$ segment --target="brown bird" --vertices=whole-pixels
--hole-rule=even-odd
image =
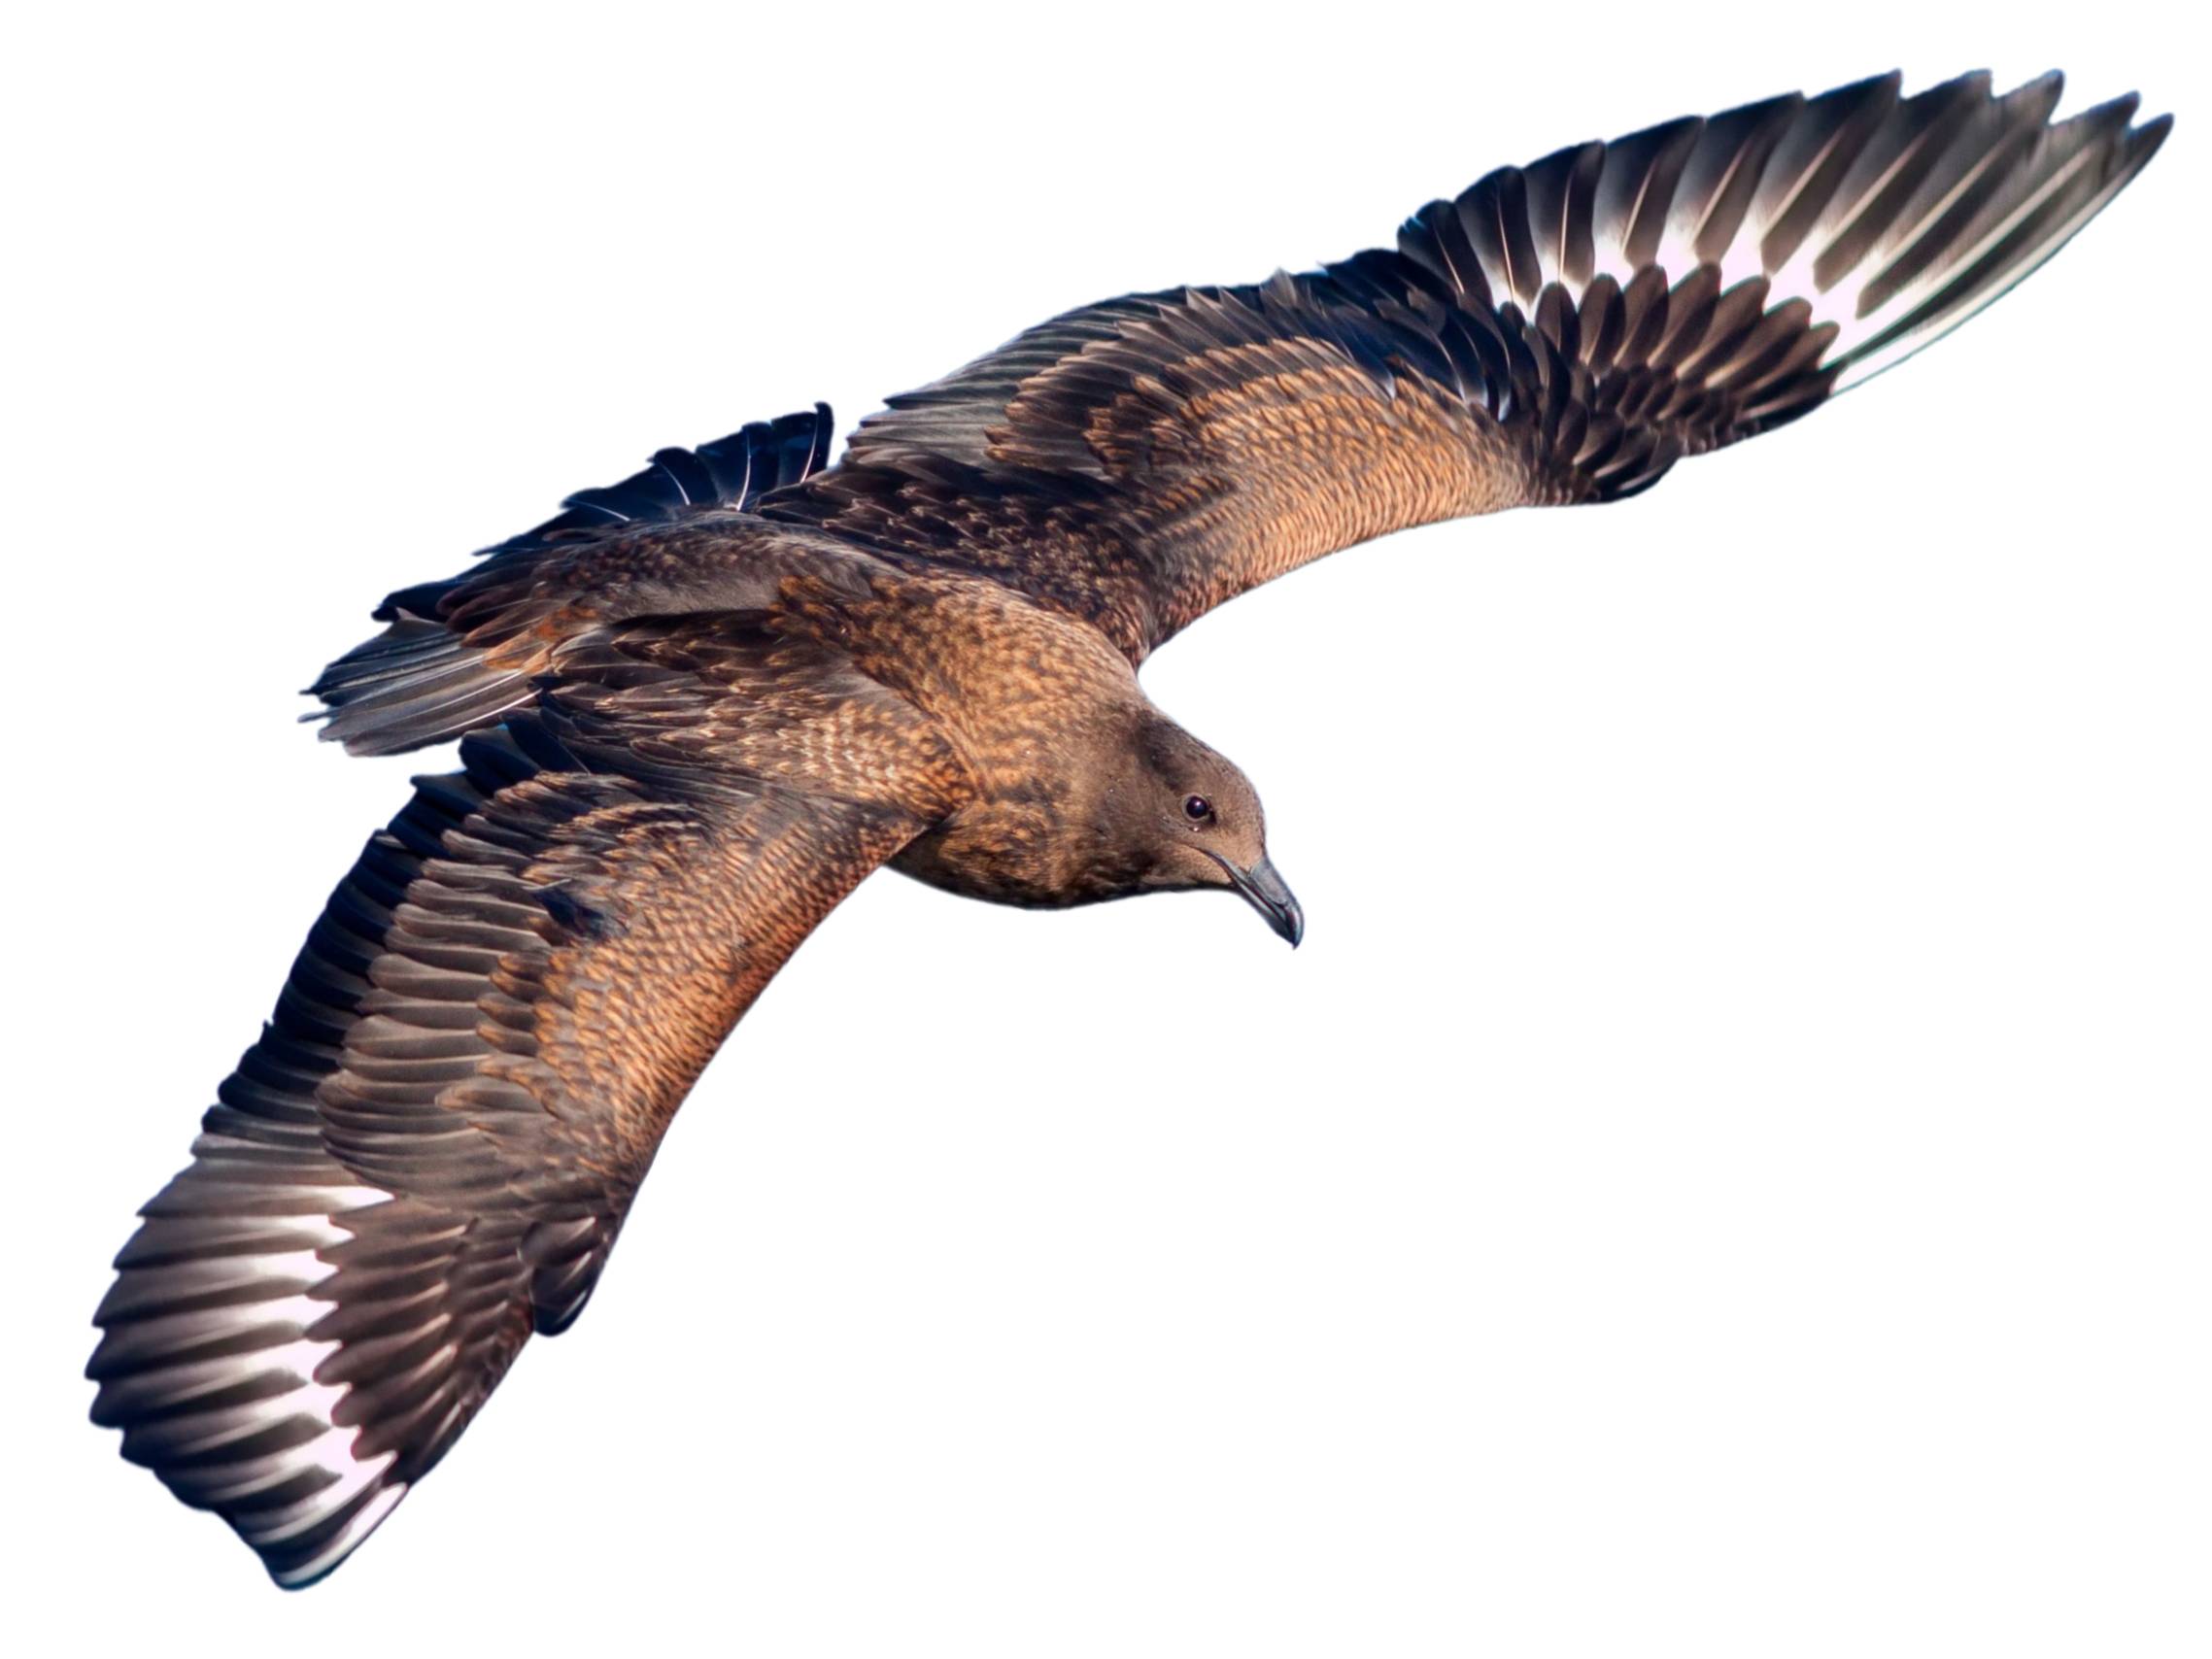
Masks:
[[[186,1503],[221,1513],[286,1586],[328,1574],[448,1451],[532,1332],[559,1333],[580,1313],[678,1102],[754,998],[822,917],[880,864],[978,899],[1055,907],[1177,888],[1235,891],[1295,945],[1303,916],[1268,858],[1260,800],[1238,768],[1151,706],[1135,672],[1156,646],[1216,604],[1336,549],[1405,526],[1521,505],[1614,501],[1650,487],[1678,460],[1792,421],[1957,326],[2036,267],[2145,166],[2169,122],[2134,124],[2131,95],[2053,125],[2057,75],[1997,97],[1979,74],[1903,99],[1895,76],[1564,150],[1420,210],[1389,248],[1255,285],[1132,295],[1066,313],[863,423],[833,468],[826,407],[679,451],[495,549],[464,574],[394,592],[375,614],[387,626],[322,675],[326,736],[372,755],[460,738],[459,772],[426,780],[331,894],[263,1031],[206,1113],[191,1164],[147,1205],[97,1317],[94,1416]]]

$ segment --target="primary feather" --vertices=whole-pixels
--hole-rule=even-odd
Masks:
[[[766,505],[772,515],[985,573],[1097,623],[1136,660],[1214,605],[1312,559],[1398,527],[1517,505],[1620,499],[1651,486],[1677,461],[1791,422],[1960,324],[2039,265],[2143,168],[2170,127],[2165,117],[2135,126],[2132,95],[2050,125],[2061,84],[2054,74],[1999,97],[1975,74],[1904,99],[1895,74],[1808,99],[1796,94],[1559,152],[1526,168],[1504,168],[1407,220],[1395,245],[1261,284],[1130,295],[1056,318],[862,423],[840,464]]]

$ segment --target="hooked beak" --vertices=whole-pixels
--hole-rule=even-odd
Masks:
[[[1265,857],[1247,872],[1225,858],[1208,850],[1208,856],[1221,865],[1235,891],[1262,914],[1273,930],[1295,949],[1302,939],[1304,919],[1301,906],[1269,859]]]

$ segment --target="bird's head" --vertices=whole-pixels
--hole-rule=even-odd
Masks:
[[[1225,889],[1235,892],[1259,911],[1276,932],[1295,947],[1303,933],[1303,912],[1267,855],[1264,813],[1255,789],[1236,765],[1164,717],[1151,716],[1140,726],[1125,772],[1106,802],[1106,834],[1134,876],[1133,891]]]

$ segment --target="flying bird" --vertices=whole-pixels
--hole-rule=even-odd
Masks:
[[[756,996],[823,917],[879,865],[992,902],[1059,907],[1174,889],[1234,892],[1295,946],[1303,912],[1268,855],[1260,799],[1238,767],[1152,706],[1137,676],[1149,652],[1216,604],[1333,551],[1405,526],[1517,506],[1616,501],[1650,487],[1679,460],[1792,422],[1960,324],[2046,259],[2144,167],[2169,128],[2125,97],[2054,124],[2057,74],[2000,95],[1978,74],[1904,98],[1897,75],[1566,149],[1419,210],[1389,247],[1252,285],[1135,293],[1058,316],[861,423],[834,467],[827,407],[754,425],[594,490],[457,575],[394,592],[374,614],[384,630],[329,665],[316,685],[325,736],[366,755],[459,740],[459,771],[426,779],[334,889],[262,1031],[205,1115],[189,1165],[147,1204],[97,1316],[94,1416],[187,1504],[220,1513],[287,1587],[329,1574],[448,1452],[532,1333],[558,1334],[583,1309],[676,1106]]]

